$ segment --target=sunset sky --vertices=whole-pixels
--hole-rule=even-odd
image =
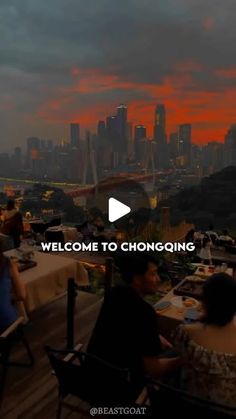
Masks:
[[[193,123],[193,142],[204,143],[213,140],[222,141],[229,126],[236,122],[236,24],[236,0],[30,0],[0,0],[0,151],[9,150],[13,146],[25,144],[25,139],[30,136],[55,139],[69,138],[68,123],[78,121],[84,128],[95,130],[98,120],[115,113],[115,107],[121,103],[127,104],[129,120],[134,124],[143,123],[148,127],[148,136],[152,135],[155,104],[165,103],[167,111],[167,133],[175,131],[178,124]]]

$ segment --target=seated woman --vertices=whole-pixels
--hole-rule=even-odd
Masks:
[[[194,395],[226,405],[236,405],[236,325],[235,321],[236,303],[236,283],[234,279],[225,273],[215,274],[206,281],[203,288],[203,303],[204,313],[200,322],[188,325],[181,325],[175,333],[174,340],[175,345],[186,357],[186,363],[182,370],[181,387],[185,390]]]
[[[0,247],[0,334],[13,323],[18,317],[18,313],[16,309],[12,303],[12,295],[11,290],[15,294],[17,299],[24,300],[26,296],[26,291],[24,283],[21,280],[18,270],[17,265],[8,259],[3,253]]]

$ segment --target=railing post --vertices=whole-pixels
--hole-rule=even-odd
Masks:
[[[105,275],[104,292],[104,297],[105,299],[108,293],[112,287],[113,275],[113,258],[109,257],[110,258],[106,258],[105,271]]]
[[[68,280],[67,291],[67,349],[73,349],[74,347],[74,317],[75,303],[77,294],[76,289],[77,287],[73,278],[69,278]]]

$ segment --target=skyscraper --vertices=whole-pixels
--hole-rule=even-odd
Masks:
[[[72,148],[74,147],[78,148],[79,147],[80,137],[80,124],[78,123],[71,123],[70,126],[70,143]]]
[[[132,160],[134,155],[134,149],[133,132],[133,126],[131,122],[127,122],[126,134],[127,136],[127,156],[129,160]]]
[[[36,137],[30,137],[28,138],[27,139],[27,145],[26,162],[26,166],[29,168],[33,168],[34,170],[37,164],[36,161],[39,161],[40,155],[40,139]]]
[[[104,143],[106,136],[106,128],[105,121],[101,120],[99,122],[98,120],[97,131],[97,135],[99,143],[101,142]]]
[[[33,149],[35,150],[39,150],[40,146],[40,139],[36,137],[31,137],[27,138],[27,151],[29,151]]]
[[[179,150],[178,133],[176,132],[174,132],[170,134],[169,141],[169,155],[171,160],[175,163],[175,161],[179,154]]]
[[[225,153],[224,164],[225,166],[236,165],[236,124],[235,124],[231,126],[227,133],[225,137]]]
[[[122,104],[117,107],[117,130],[119,141],[119,151],[118,149],[119,154],[119,158],[120,162],[123,162],[128,157],[127,152],[128,154],[128,149],[127,120],[127,106],[123,104]]]
[[[183,124],[179,126],[179,133],[178,137],[179,145],[179,156],[184,156],[185,162],[185,166],[190,166],[191,162],[191,124]]]
[[[108,116],[106,119],[106,128],[108,141],[112,146],[112,150],[114,151],[118,151],[118,145],[119,147],[118,141],[117,122],[117,116],[115,115],[111,116]]]
[[[154,139],[157,140],[161,137],[164,137],[166,133],[166,114],[165,105],[163,104],[158,104],[156,107],[155,111],[154,122]]]
[[[165,105],[163,104],[157,104],[155,111],[154,120],[154,138],[156,145],[156,154],[155,156],[156,166],[159,170],[160,169],[168,167],[169,163],[168,158],[168,153],[166,133],[166,114]]]
[[[137,141],[141,139],[146,138],[146,127],[143,125],[136,125],[135,128],[135,132],[134,137],[136,142]]]
[[[135,158],[137,162],[141,162],[143,160],[144,156],[144,144],[146,144],[146,127],[143,125],[136,125],[135,127],[134,138],[135,156]]]
[[[223,150],[224,146],[223,144],[216,141],[213,141],[202,147],[202,166],[204,170],[204,174],[208,175],[213,173],[223,168],[224,163],[223,158],[224,155]]]

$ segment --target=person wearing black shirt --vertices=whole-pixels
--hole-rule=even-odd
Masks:
[[[159,335],[158,318],[156,313],[152,306],[143,299],[144,295],[155,293],[157,289],[159,278],[157,271],[157,263],[154,258],[148,255],[134,255],[132,254],[123,258],[123,262],[120,266],[121,273],[124,281],[124,286],[113,287],[105,299],[89,343],[87,348],[87,352],[121,368],[127,368],[131,371],[132,379],[141,387],[144,381],[145,374],[158,378],[176,369],[180,362],[179,358],[165,358],[163,350],[171,348],[171,344],[161,336]]]

